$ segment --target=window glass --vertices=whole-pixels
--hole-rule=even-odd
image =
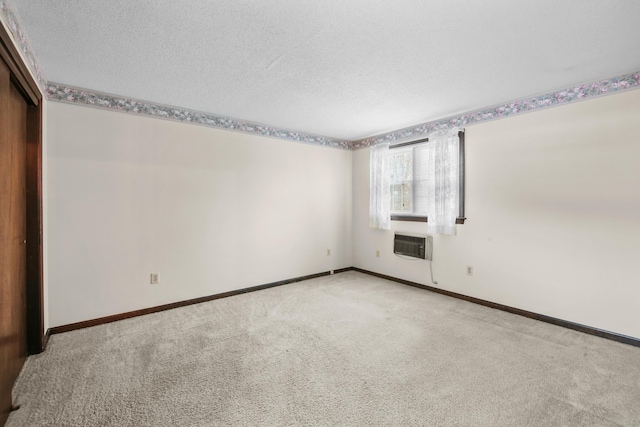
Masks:
[[[391,213],[411,214],[413,211],[413,158],[412,149],[407,150],[398,150],[398,152],[393,152],[390,157],[390,174],[391,196]]]

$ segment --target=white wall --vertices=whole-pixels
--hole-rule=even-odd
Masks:
[[[434,274],[440,288],[634,337],[640,337],[640,292],[638,268],[640,257],[640,90],[636,90],[468,127],[466,135],[467,186],[466,209],[467,223],[458,227],[458,236],[434,236]],[[428,263],[424,261],[406,261],[392,254],[393,232],[368,228],[369,149],[354,152],[353,188],[354,192],[354,263],[357,267],[429,285]],[[426,234],[426,224],[394,222],[393,229]],[[467,276],[464,268],[469,265],[474,267],[474,276]],[[381,257],[376,259],[375,250],[381,249]]]
[[[72,105],[50,102],[47,107],[47,222],[49,326],[56,326],[326,271],[351,266],[352,152]],[[160,285],[149,285],[150,272],[160,273]]]
[[[49,327],[56,326],[353,265],[361,268],[429,285],[428,263],[403,260],[391,254],[393,233],[368,228],[369,149],[351,152],[52,102],[46,104],[45,237]],[[458,227],[457,237],[435,236],[434,274],[440,288],[640,338],[640,287],[636,286],[635,263],[640,255],[640,92],[638,90],[467,127],[467,224]],[[425,233],[425,224],[393,222],[396,230]],[[160,285],[148,285],[150,272],[160,272]],[[474,276],[465,276],[465,266],[474,266]]]

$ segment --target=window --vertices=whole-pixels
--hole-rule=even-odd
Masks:
[[[428,180],[426,163],[428,159],[428,149],[425,145],[428,140],[422,140],[409,145],[396,148],[391,146],[388,154],[390,164],[391,208],[390,206],[391,220],[398,220],[427,222],[428,209]]]
[[[428,222],[428,231],[434,233],[455,234],[455,225],[464,223],[464,132],[460,132],[456,129],[432,134],[430,138],[395,145],[383,144],[371,148],[371,186],[370,227],[390,229],[390,220],[415,221]]]
[[[390,159],[390,181],[391,211],[391,215],[397,214],[414,215],[413,192],[414,187],[413,182],[413,148],[395,151],[389,153]]]

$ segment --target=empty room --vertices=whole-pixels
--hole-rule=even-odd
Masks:
[[[83,426],[640,426],[640,179],[640,2],[633,0],[416,1],[170,0],[122,1],[0,0],[0,427]]]

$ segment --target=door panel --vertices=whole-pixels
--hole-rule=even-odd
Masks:
[[[11,407],[11,388],[21,369],[27,355],[26,338],[26,177],[27,103],[11,81],[8,66],[0,59],[0,425],[4,424]]]

